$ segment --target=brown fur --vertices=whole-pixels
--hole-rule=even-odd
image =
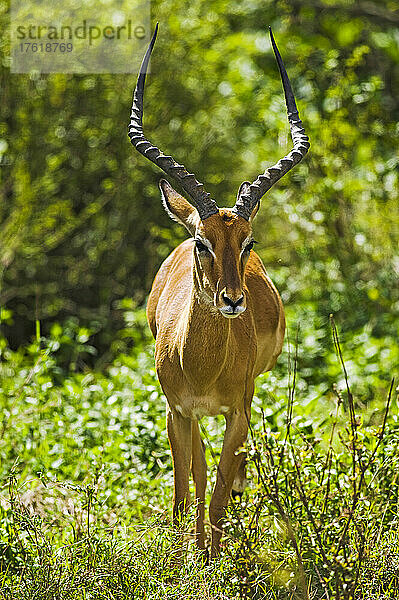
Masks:
[[[284,312],[281,300],[260,259],[254,251],[242,252],[243,245],[251,236],[251,223],[226,209],[222,209],[202,222],[193,207],[164,181],[161,186],[167,211],[194,235],[210,244],[213,252],[197,252],[194,239],[189,239],[178,246],[164,262],[154,280],[147,307],[148,322],[155,339],[155,364],[160,383],[168,401],[168,432],[173,458],[175,483],[174,518],[178,520],[181,509],[187,509],[189,502],[189,472],[191,467],[195,481],[198,506],[197,534],[199,547],[204,548],[204,499],[206,483],[206,464],[197,421],[201,416],[223,414],[226,419],[226,429],[217,480],[210,507],[210,519],[212,527],[212,556],[218,553],[224,512],[233,484],[237,488],[242,487],[245,475],[243,454],[236,453],[246,440],[255,376],[273,367],[282,348],[285,325]],[[240,310],[246,309],[234,318],[228,318],[221,312],[226,306],[226,295],[229,302],[240,303]]]

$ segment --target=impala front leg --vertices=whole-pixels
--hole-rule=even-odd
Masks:
[[[205,532],[204,528],[205,506],[205,499],[207,479],[207,466],[205,456],[205,450],[203,442],[200,435],[198,421],[196,420],[192,422],[192,471],[195,487],[197,506],[196,536],[197,540],[197,544],[200,549],[205,549]]]
[[[229,500],[232,487],[238,469],[242,462],[242,455],[236,452],[243,446],[247,437],[248,429],[248,419],[244,411],[235,411],[233,414],[226,416],[226,427],[222,451],[217,474],[217,478],[210,505],[209,514],[212,527],[212,537],[211,558],[218,555],[225,511],[227,505]]]
[[[174,489],[173,516],[174,524],[178,524],[183,514],[187,512],[190,502],[189,482],[192,447],[192,436],[191,431],[192,425],[191,420],[183,417],[173,409],[169,408],[167,416],[167,432],[172,454],[174,477]]]

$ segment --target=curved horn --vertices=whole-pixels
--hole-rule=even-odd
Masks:
[[[310,146],[309,139],[305,132],[297,110],[295,99],[287,73],[273,36],[271,28],[269,26],[271,41],[272,45],[278,65],[283,85],[287,110],[287,113],[293,145],[292,151],[273,166],[269,168],[262,174],[238,197],[235,205],[233,211],[244,218],[248,221],[254,208],[261,198],[277,181],[302,160]]]
[[[153,162],[165,172],[174,178],[191,198],[202,220],[218,212],[218,208],[215,201],[211,198],[209,193],[205,191],[203,184],[198,182],[193,174],[189,173],[183,165],[176,163],[172,157],[164,154],[147,140],[143,133],[142,119],[143,117],[143,99],[145,80],[148,66],[152,50],[154,46],[158,29],[158,22],[153,36],[143,59],[134,93],[128,134],[131,142],[136,149],[144,156]]]

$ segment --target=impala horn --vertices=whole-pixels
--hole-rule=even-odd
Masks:
[[[239,193],[233,211],[248,221],[255,206],[266,192],[282,177],[297,164],[301,161],[307,152],[310,146],[309,139],[305,132],[297,110],[295,99],[287,73],[273,36],[271,28],[269,27],[271,42],[278,65],[284,90],[289,126],[294,147],[288,155],[278,161],[274,166],[270,167],[251,184],[243,186],[242,193]]]
[[[144,136],[142,123],[143,115],[143,99],[145,80],[149,62],[156,38],[158,30],[158,23],[157,24],[153,36],[143,59],[134,93],[129,127],[128,132],[130,140],[134,147],[144,156],[153,162],[165,172],[174,178],[191,198],[202,220],[218,212],[218,208],[215,201],[211,198],[209,193],[205,191],[203,184],[197,181],[194,174],[189,173],[183,165],[176,163],[172,157],[164,154]]]
[[[216,203],[205,190],[203,184],[197,181],[194,175],[188,172],[184,166],[176,163],[171,156],[165,155],[144,136],[142,123],[143,113],[143,99],[145,80],[150,58],[155,42],[158,30],[158,22],[143,60],[134,93],[129,130],[129,137],[134,147],[144,156],[153,162],[165,172],[174,178],[191,198],[202,220],[218,212],[218,208]],[[287,110],[287,114],[293,143],[293,148],[290,153],[278,161],[274,166],[270,167],[251,184],[242,185],[235,205],[232,211],[248,221],[254,208],[261,198],[277,181],[302,160],[310,146],[309,139],[303,128],[296,105],[295,99],[287,73],[273,36],[271,28],[269,28],[272,45],[278,65],[283,85]]]

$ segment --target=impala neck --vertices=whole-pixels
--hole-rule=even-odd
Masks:
[[[182,327],[180,338],[180,354],[182,363],[186,376],[202,388],[206,387],[211,384],[219,375],[226,362],[228,346],[231,329],[231,322],[220,314],[219,310],[213,305],[213,292],[208,283],[204,283],[202,273],[194,255],[193,260],[193,268],[192,289],[190,302],[183,312]]]

